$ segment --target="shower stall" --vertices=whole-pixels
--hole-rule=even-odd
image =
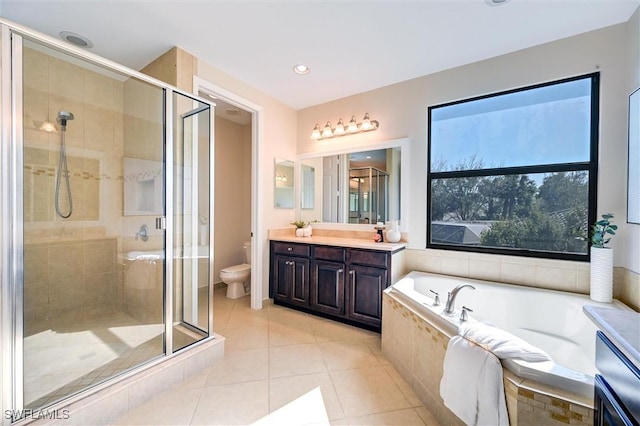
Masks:
[[[374,167],[369,166],[349,169],[349,223],[358,223],[375,224],[378,222],[386,222],[389,218],[389,202],[388,198],[389,186],[389,175],[384,171]]]
[[[212,286],[212,183],[213,103],[51,38],[1,20],[0,153],[0,273],[2,380],[2,404],[5,421],[19,421],[25,410],[40,410],[89,393],[95,387],[132,374],[149,362],[161,362],[193,344],[213,339]],[[208,224],[205,234],[201,224]]]

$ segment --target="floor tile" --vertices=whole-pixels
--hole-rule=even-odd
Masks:
[[[268,379],[268,372],[267,368],[269,355],[267,348],[262,348],[234,352],[232,355],[223,358],[211,366],[205,387],[217,385],[263,380]]]
[[[258,422],[267,424],[269,412],[268,391],[269,385],[267,380],[208,387],[204,388],[190,424],[197,425],[246,425]]]
[[[222,425],[245,424],[272,426],[301,425],[421,425],[436,426],[438,422],[430,411],[425,408],[411,388],[395,370],[381,352],[379,334],[268,303],[262,310],[251,310],[249,296],[234,300],[225,298],[225,289],[216,289],[214,299],[215,328],[225,339],[225,356],[209,367],[116,420],[113,424],[165,424]]]
[[[320,348],[326,365],[329,371],[371,367],[380,367],[381,365],[378,359],[371,350],[368,345],[360,340],[340,340],[338,341],[321,342],[317,344]]]
[[[296,424],[315,424],[343,418],[344,414],[328,373],[313,374],[279,378],[270,380],[269,400],[271,413],[270,418],[271,423],[275,425]]]
[[[414,409],[407,409],[403,410],[393,411],[354,418],[349,418],[343,421],[346,423],[337,422],[332,424],[361,425],[371,426],[375,425],[420,426],[424,426],[425,424]]]
[[[398,387],[384,369],[375,367],[350,370],[336,371],[329,372],[333,383],[344,411],[347,418],[358,417],[366,415],[408,408],[412,407]]]
[[[293,345],[269,348],[269,378],[275,378],[323,372],[328,372],[323,358],[322,353],[317,343],[307,343],[309,344]]]

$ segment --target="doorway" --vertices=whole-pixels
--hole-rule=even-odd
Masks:
[[[216,197],[214,222],[218,222],[219,228],[213,223],[214,229],[218,230],[215,240],[216,249],[214,257],[215,263],[214,282],[220,282],[219,269],[244,262],[242,255],[243,243],[251,241],[251,270],[250,293],[252,309],[262,309],[263,240],[262,219],[257,207],[262,205],[262,193],[258,190],[262,167],[259,162],[260,154],[260,141],[262,137],[262,107],[251,102],[225,89],[198,77],[194,77],[194,87],[202,97],[211,99],[215,104],[216,125],[223,122],[229,129],[235,129],[247,143],[248,152],[231,154],[242,161],[239,167],[229,162],[217,163],[215,168],[224,167],[227,172],[222,176],[216,171],[218,186],[213,194],[229,189],[221,186],[240,176],[246,176],[248,180],[244,185],[234,182],[234,186],[241,188],[242,196],[229,198],[234,202],[245,204],[224,205],[226,198]],[[230,229],[229,224],[241,222],[240,228]],[[216,154],[222,141],[215,139]],[[231,214],[231,220],[220,220],[219,213],[222,218]],[[243,130],[239,130],[238,126],[243,126]],[[248,222],[248,229],[244,224]]]

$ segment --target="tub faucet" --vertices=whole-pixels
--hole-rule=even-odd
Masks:
[[[455,300],[457,295],[459,291],[466,287],[469,287],[474,290],[476,288],[469,284],[460,284],[448,293],[447,299],[444,311],[445,314],[452,314],[455,309]]]

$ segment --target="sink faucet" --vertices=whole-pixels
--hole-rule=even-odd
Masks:
[[[469,287],[474,290],[476,288],[469,284],[460,284],[448,293],[447,299],[444,311],[445,314],[452,314],[455,309],[455,300],[457,295],[459,291],[466,287]]]

